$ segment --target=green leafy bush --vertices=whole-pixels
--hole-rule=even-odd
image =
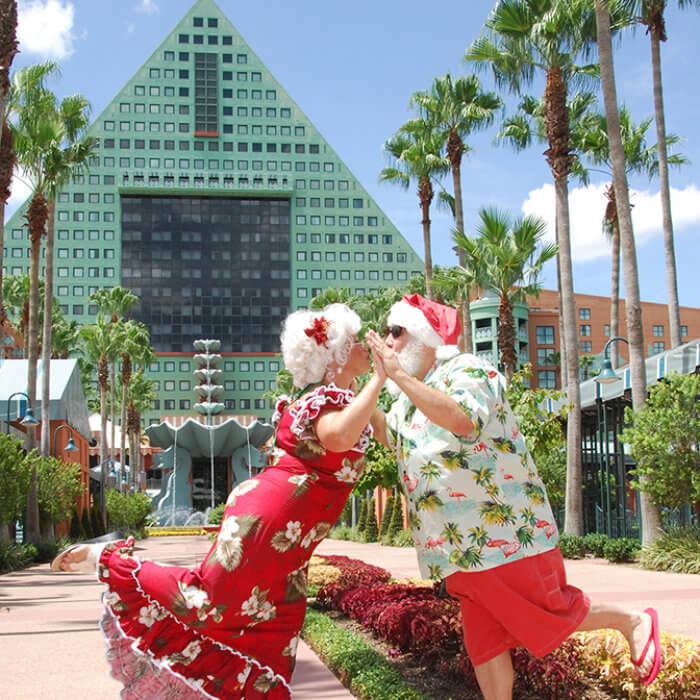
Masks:
[[[414,547],[414,541],[412,531],[411,529],[407,529],[401,531],[393,537],[392,545],[398,547]]]
[[[72,515],[70,523],[70,530],[69,532],[71,540],[75,542],[81,541],[87,539],[84,532],[82,528],[82,523],[81,519],[77,514],[76,508],[73,508]]]
[[[6,526],[11,524],[22,517],[30,487],[31,469],[31,456],[25,457],[22,445],[18,440],[4,433],[0,433],[0,526]]]
[[[395,501],[393,494],[386,499],[384,511],[382,517],[381,524],[379,532],[379,539],[383,541],[385,536],[387,535],[392,513],[393,509],[394,499]]]
[[[36,548],[32,545],[23,545],[10,542],[0,542],[0,572],[5,572],[22,569],[28,565],[33,559],[36,553]]]
[[[90,539],[95,537],[92,527],[89,513],[87,509],[84,509],[81,516],[81,528],[85,536],[85,539]]]
[[[643,547],[639,555],[639,562],[645,568],[655,570],[663,570],[681,573],[700,574],[700,528],[695,527],[673,528],[663,533],[650,545]]]
[[[559,541],[559,547],[564,558],[571,559],[582,559],[585,555],[585,548],[583,538],[577,535],[561,534]]]
[[[396,495],[394,502],[387,534],[391,540],[395,540],[397,536],[403,529],[403,502],[400,493]]]
[[[221,503],[209,511],[207,522],[210,525],[221,525],[226,504],[225,503]]]
[[[641,547],[639,540],[628,538],[611,538],[605,544],[603,550],[603,554],[605,558],[614,563],[632,562],[636,560],[637,554]]]
[[[352,528],[346,525],[337,525],[336,527],[332,528],[328,536],[329,539],[342,540],[353,540],[354,532]]]
[[[111,529],[120,529],[132,532],[139,531],[145,527],[146,520],[151,511],[151,499],[146,493],[138,493],[121,494],[118,490],[108,489],[106,493],[106,504],[108,524]]]
[[[364,498],[360,498],[360,505],[357,526],[357,531],[363,535],[365,530],[367,519],[368,503],[368,499]]]
[[[341,627],[321,613],[309,607],[305,619],[302,635],[305,640],[324,661],[328,667],[336,673],[356,698],[363,700],[430,700],[427,696],[410,687],[388,661],[351,631]]]
[[[585,548],[595,556],[599,558],[604,558],[604,547],[609,539],[607,535],[602,533],[589,533],[583,537],[583,541]]]
[[[95,537],[101,536],[106,533],[106,528],[102,516],[101,510],[95,503],[90,511],[90,520],[93,532]]]
[[[372,542],[376,542],[378,538],[378,529],[376,515],[376,502],[374,498],[370,498],[368,504],[367,519],[365,529],[365,542],[371,543]]]
[[[60,547],[58,541],[41,541],[36,545],[37,553],[35,560],[38,562],[45,562],[50,561],[55,557],[62,547]]]

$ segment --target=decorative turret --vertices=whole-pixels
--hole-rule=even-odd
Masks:
[[[222,371],[216,367],[221,361],[221,355],[216,353],[220,348],[222,343],[218,340],[206,339],[200,339],[193,342],[195,350],[199,352],[193,356],[199,367],[194,373],[195,377],[200,383],[193,389],[199,398],[199,402],[194,406],[200,414],[207,416],[207,424],[211,424],[211,416],[221,413],[225,405],[215,400],[223,391],[223,387],[216,382],[222,377]]]

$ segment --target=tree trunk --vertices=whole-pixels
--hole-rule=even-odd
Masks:
[[[121,465],[124,470],[126,463],[126,458],[125,460],[126,450],[127,427],[126,424],[126,407],[127,385],[123,380],[122,395],[122,402],[120,414],[120,427],[121,433],[120,456]],[[130,454],[129,466],[130,468],[129,481],[133,486],[134,480],[134,475],[131,455]]]
[[[107,522],[106,513],[106,501],[105,494],[107,474],[107,435],[106,431],[107,409],[107,387],[106,382],[103,377],[103,372],[108,372],[106,359],[101,355],[98,364],[98,375],[100,375],[99,383],[101,423],[100,438],[101,485],[100,504],[103,519],[105,523]]]
[[[419,182],[418,193],[422,214],[422,222],[424,242],[425,267],[426,289],[426,298],[433,300],[432,281],[431,231],[431,224],[429,216],[429,210],[433,195],[432,185],[429,180],[424,179]]]
[[[562,308],[561,263],[559,253],[556,257],[557,281],[559,305],[558,323],[559,333],[559,349],[558,378],[557,389],[564,389],[564,379],[566,376],[566,359],[567,355],[566,350],[566,338]],[[555,241],[558,247],[559,243],[558,226],[555,221]]]
[[[625,165],[625,157],[621,138],[609,22],[609,13],[604,0],[594,0],[597,24],[597,36],[601,78],[607,124],[619,225],[626,301],[626,316],[630,355],[631,383],[633,410],[641,410],[645,404],[647,396],[641,311],[637,262]],[[644,490],[644,483],[642,479],[641,488],[642,544],[651,544],[661,532],[661,520],[659,511]]]
[[[11,194],[11,184],[16,156],[14,148],[14,136],[7,123],[3,123],[0,131],[2,138],[0,145],[0,327],[7,321],[2,291],[4,256],[4,221],[6,204]],[[5,107],[7,102],[7,95],[0,95],[0,115],[4,114]]]
[[[619,336],[619,292],[620,286],[619,282],[620,268],[620,243],[619,224],[616,213],[613,223],[612,251],[611,293],[610,334],[610,338]],[[611,346],[611,352],[610,357],[613,369],[618,366],[618,356],[617,347],[614,342]]]
[[[110,382],[110,411],[111,431],[109,453],[110,462],[112,466],[115,464],[115,459],[116,415],[115,399],[116,395],[115,386],[115,374],[116,364],[113,360],[111,363]],[[123,470],[124,466],[122,462],[119,477],[118,489],[122,494],[124,490],[123,483]]]
[[[55,202],[52,198],[49,202],[49,211],[45,249],[44,309],[41,357],[42,374],[41,427],[41,455],[51,457],[50,386],[51,339],[52,325],[53,279],[54,262]]]
[[[510,385],[513,376],[516,368],[517,362],[515,347],[516,334],[514,324],[512,305],[509,298],[505,295],[501,297],[499,305],[499,322],[497,334],[497,340],[501,353],[500,359],[503,366],[507,385]]]
[[[45,232],[45,225],[48,214],[46,200],[40,192],[32,197],[26,217],[29,224],[30,246],[30,283],[29,306],[29,322],[25,337],[28,348],[27,392],[29,399],[28,403],[36,410],[36,394],[38,351],[38,336],[39,326],[38,322],[39,298],[39,274],[41,239]],[[25,523],[25,542],[37,543],[40,539],[40,529],[37,486],[37,472],[35,464],[31,471],[30,491],[28,496]],[[27,426],[27,450],[33,449],[36,444],[35,428]]]
[[[455,197],[455,221],[457,230],[464,233],[464,226],[461,181],[461,158],[463,146],[459,138],[459,152],[452,154],[448,142],[448,152],[452,165],[453,185]],[[460,295],[458,302],[460,317],[462,323],[461,350],[470,353],[474,352],[471,323],[469,291],[468,289],[465,297]],[[464,268],[466,259],[464,250],[458,246],[459,265]]]
[[[657,134],[657,148],[659,164],[660,195],[661,201],[668,301],[669,323],[671,347],[675,347],[681,344],[679,301],[678,296],[677,274],[670,197],[670,190],[667,155],[665,119],[663,99],[663,90],[661,74],[660,39],[658,27],[652,25],[650,29],[655,119]]]

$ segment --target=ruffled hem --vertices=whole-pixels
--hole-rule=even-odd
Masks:
[[[101,625],[108,648],[107,657],[113,676],[124,684],[123,698],[212,698],[220,700],[263,700],[291,700],[291,689],[286,678],[256,659],[193,630],[143,590],[137,577],[142,565],[138,558],[129,556],[128,546],[122,543],[111,543],[103,550],[98,567],[98,579],[110,588],[102,597],[106,621]],[[119,578],[110,577],[110,561],[111,557],[119,557]]]
[[[283,412],[288,408],[292,420],[289,429],[299,440],[315,439],[315,434],[313,428],[313,422],[328,403],[341,408],[349,405],[354,397],[354,393],[348,389],[342,389],[332,384],[319,386],[299,399],[290,406],[291,398],[283,395],[278,401],[272,419],[273,425],[277,425],[281,419]],[[365,453],[373,433],[371,425],[367,424],[353,450]]]

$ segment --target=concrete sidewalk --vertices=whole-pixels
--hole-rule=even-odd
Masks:
[[[108,666],[104,657],[105,647],[97,622],[101,614],[100,594],[105,588],[90,574],[59,574],[50,572],[48,564],[42,564],[17,572],[0,576],[0,667],[4,671],[0,689],[1,700],[65,700],[82,697],[92,700],[117,700],[122,686],[109,676]],[[300,642],[297,655],[297,663],[292,680],[295,700],[352,700],[352,696],[304,643]],[[152,537],[137,543],[136,555],[165,563],[195,567],[202,559],[211,545],[205,536],[195,537]]]
[[[661,630],[673,634],[682,634],[700,641],[700,575],[648,571],[628,564],[613,564],[601,559],[585,559],[581,560],[565,560],[568,582],[586,592],[594,601],[612,603],[642,609],[655,606],[659,614]],[[326,539],[316,549],[316,554],[342,554],[387,569],[396,577],[420,577],[414,548],[385,547],[379,544],[366,544]]]
[[[90,574],[52,574],[44,563],[22,571],[0,576],[0,657],[5,674],[0,690],[3,700],[32,699],[61,700],[83,696],[95,700],[116,700],[122,686],[109,677],[102,637],[97,624],[101,611],[99,596],[104,587]],[[585,590],[595,599],[643,608],[652,605],[659,611],[662,630],[686,635],[700,641],[700,576],[645,571],[628,565],[614,565],[602,560],[566,561],[569,581]],[[306,645],[300,643],[292,683],[296,700],[351,700],[352,696]],[[419,577],[414,549],[326,540],[317,548],[317,554],[341,554],[386,568],[396,577]],[[137,544],[137,555],[164,563],[195,566],[211,546],[205,537],[152,537]]]

